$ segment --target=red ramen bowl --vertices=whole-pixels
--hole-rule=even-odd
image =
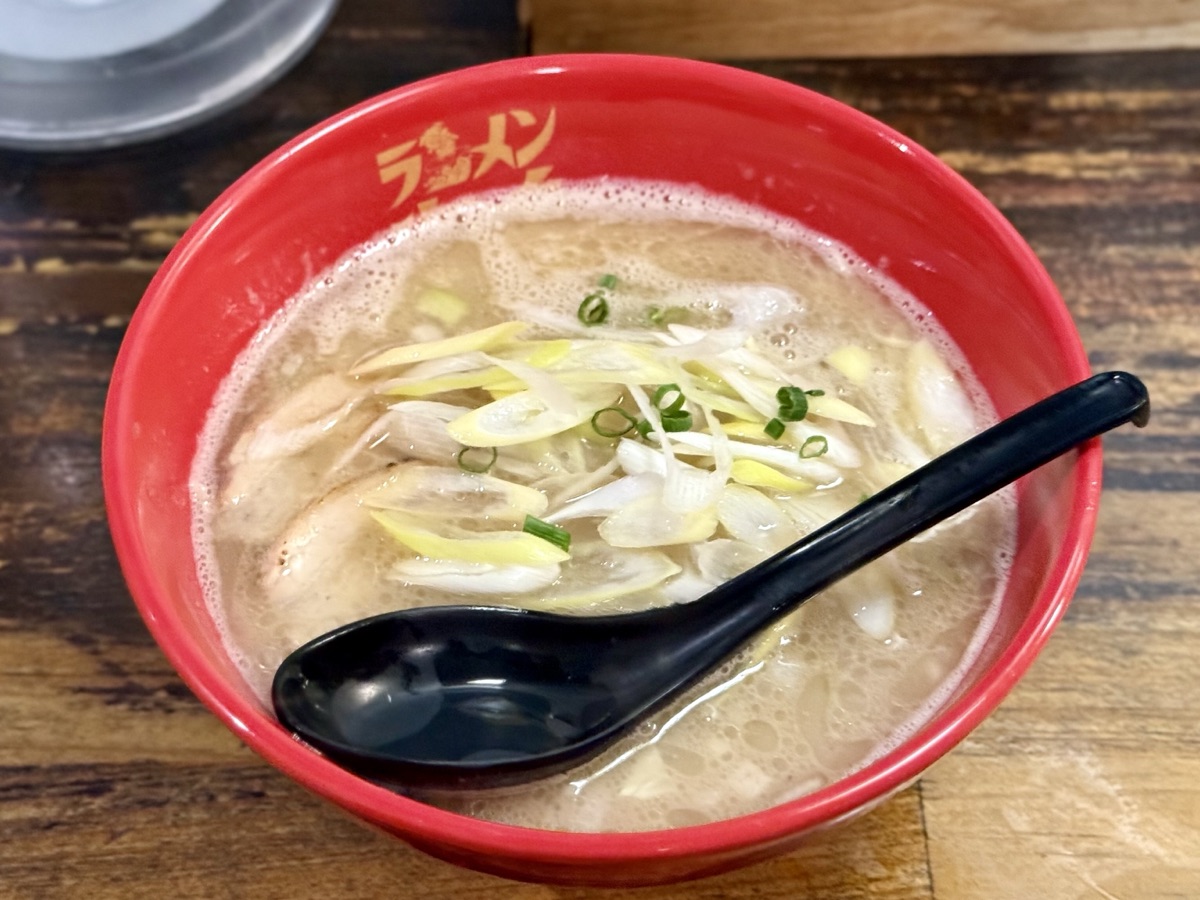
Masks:
[[[920,730],[881,759],[815,793],[750,815],[705,825],[644,833],[605,834],[538,831],[480,821],[407,799],[356,777],[294,740],[246,685],[224,646],[202,596],[193,550],[188,482],[197,437],[219,384],[262,323],[306,283],[353,248],[391,225],[464,194],[548,179],[637,178],[696,185],[785,215],[846,245],[922,301],[957,342],[1003,417],[1090,374],[1080,339],[1058,293],[1031,250],[994,207],[933,155],[879,122],[830,99],[784,82],[726,67],[678,59],[591,55],[515,59],[431,78],[362,103],[303,134],[261,162],[224,193],[183,237],[155,277],[133,318],[114,371],[103,433],[104,481],[114,542],[134,599],[154,636],[187,684],[241,739],[284,773],[352,814],[431,854],[470,867],[519,879],[576,884],[646,884],[708,875],[794,848],[814,832],[866,810],[914,780],[995,708],[1035,658],[1067,606],[1086,557],[1098,504],[1101,458],[1097,441],[1041,469],[1019,484],[1019,535],[1012,574],[990,637],[959,689]]]

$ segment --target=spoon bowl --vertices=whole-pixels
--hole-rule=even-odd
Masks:
[[[394,785],[448,788],[495,787],[555,774],[594,755],[651,712],[686,690],[757,632],[842,577],[1080,443],[1131,420],[1140,426],[1148,422],[1149,402],[1144,384],[1128,373],[1110,371],[1067,388],[986,430],[868,499],[849,512],[696,601],[635,613],[599,616],[568,616],[505,607],[439,606],[389,613],[346,625],[295,650],[279,667],[273,685],[273,704],[280,720],[304,739],[363,776]]]

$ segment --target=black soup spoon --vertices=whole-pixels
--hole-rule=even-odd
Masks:
[[[280,721],[307,742],[355,773],[398,787],[478,788],[523,782],[565,770],[599,752],[639,720],[693,684],[756,633],[822,589],[912,537],[1083,442],[1128,421],[1144,427],[1150,416],[1145,386],[1130,374],[1110,371],[1074,385],[993,426],[868,499],[844,515],[696,601],[635,613],[590,617],[481,606],[441,606],[388,613],[346,625],[299,648],[282,663],[273,682],[273,703]]]

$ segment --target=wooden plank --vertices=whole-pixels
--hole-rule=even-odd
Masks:
[[[157,900],[164,897],[228,898],[385,897],[448,900],[468,896],[515,900],[581,900],[597,896],[594,891],[522,884],[451,867],[365,828],[312,797],[268,767],[246,756],[217,765],[131,761],[122,765],[0,767],[0,897],[69,900],[84,895],[95,900]],[[840,831],[825,834],[792,854],[703,881],[648,890],[609,892],[611,897],[652,897],[656,900],[726,900],[733,897],[790,900],[798,896],[836,897],[840,900],[926,900],[930,898],[917,790],[911,790]]]
[[[743,0],[735,4],[710,0],[527,0],[525,7],[534,53],[583,52],[632,52],[719,59],[875,57],[986,54],[1065,53],[1200,47],[1200,1],[1133,3],[1110,0],[1082,3],[1067,0],[1011,0],[1003,5],[976,0],[942,0],[935,2],[876,0],[849,4],[835,0]]]

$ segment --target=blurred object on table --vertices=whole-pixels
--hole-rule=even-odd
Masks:
[[[0,146],[39,150],[84,150],[130,143],[175,132],[239,103],[277,78],[312,46],[331,16],[339,0],[25,0],[0,0],[0,139]]]

